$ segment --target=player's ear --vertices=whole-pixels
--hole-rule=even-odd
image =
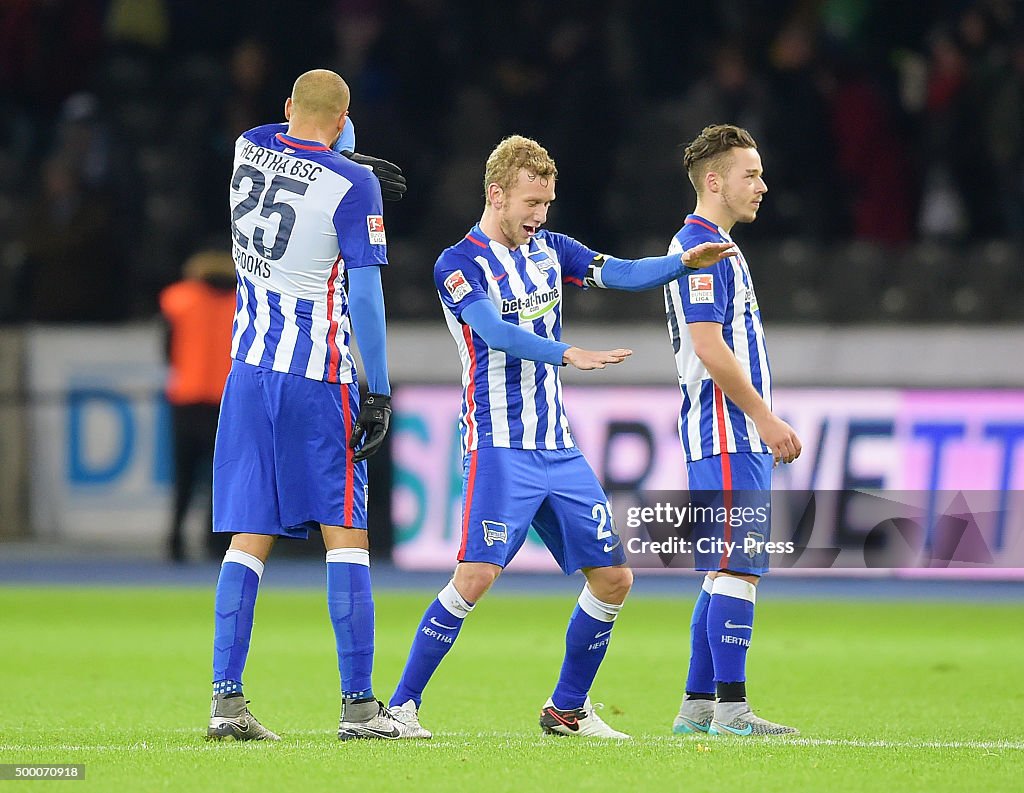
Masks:
[[[504,190],[496,183],[490,183],[487,188],[487,198],[489,203],[497,209],[501,209],[504,201]]]
[[[289,96],[285,101],[284,108],[284,115],[286,120],[290,121],[291,114],[292,108],[292,100]]]
[[[706,173],[704,181],[705,189],[713,193],[719,192],[721,182],[719,174],[713,171],[710,171]]]

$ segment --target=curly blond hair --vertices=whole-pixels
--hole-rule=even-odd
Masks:
[[[520,169],[526,169],[528,173],[536,177],[557,178],[557,169],[554,161],[543,146],[534,140],[518,135],[513,135],[502,140],[489,155],[485,167],[484,181],[485,201],[489,201],[487,197],[487,190],[490,184],[496,184],[508,193],[517,180]]]
[[[702,190],[704,177],[710,170],[722,173],[727,172],[728,166],[727,156],[733,148],[757,148],[757,144],[751,134],[745,129],[729,124],[709,125],[687,146],[684,153],[683,162],[690,180],[699,194]]]

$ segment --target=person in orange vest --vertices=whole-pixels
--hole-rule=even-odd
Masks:
[[[183,268],[184,279],[165,288],[159,296],[160,309],[168,324],[167,353],[170,369],[166,392],[172,414],[174,473],[174,507],[169,539],[169,555],[173,562],[185,561],[183,523],[196,488],[201,484],[210,492],[207,498],[207,523],[212,526],[212,463],[220,401],[231,365],[232,324],[235,311],[235,279],[234,264],[229,253],[215,250],[203,250],[189,258]],[[207,553],[221,556],[227,547],[223,536],[207,531]]]

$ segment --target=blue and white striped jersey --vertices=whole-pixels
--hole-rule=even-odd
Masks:
[[[766,403],[771,407],[771,377],[759,307],[746,261],[741,252],[706,269],[694,270],[664,287],[668,325],[683,400],[679,423],[679,432],[686,460],[690,462],[725,452],[771,453],[762,442],[752,421],[715,384],[694,350],[687,324],[694,322],[716,322],[722,325],[723,338]],[[704,242],[734,242],[726,232],[709,221],[690,214],[669,245],[669,254],[680,253]]]
[[[230,186],[232,249],[238,283],[231,357],[253,365],[334,383],[349,383],[355,379],[354,362],[349,348],[351,335],[347,296],[343,285],[345,270],[387,264],[380,184],[369,168],[355,163],[318,142],[288,137],[286,124],[270,124],[247,131],[236,140],[233,177]]]
[[[587,270],[596,253],[570,237],[541,229],[527,244],[513,250],[486,237],[476,225],[463,240],[442,252],[435,265],[434,276],[450,332],[457,344],[463,366],[464,395],[460,422],[464,452],[479,448],[560,449],[575,447],[563,406],[558,367],[546,363],[524,360],[488,347],[481,337],[460,320],[464,308],[480,300],[491,300],[504,321],[513,323],[542,337],[560,341],[562,282],[583,286]]]

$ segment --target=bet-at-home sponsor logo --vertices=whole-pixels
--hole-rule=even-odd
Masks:
[[[531,293],[525,297],[520,297],[502,300],[501,310],[502,314],[518,313],[521,320],[535,320],[552,310],[557,303],[559,298],[558,288],[553,288],[547,291]]]

